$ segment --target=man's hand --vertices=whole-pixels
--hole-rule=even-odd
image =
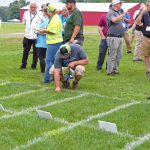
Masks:
[[[75,67],[75,62],[70,62],[68,65],[69,68],[71,68]]]

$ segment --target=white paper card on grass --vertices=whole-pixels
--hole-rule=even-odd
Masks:
[[[114,133],[118,133],[116,124],[114,123],[107,122],[105,121],[100,121],[99,119],[98,124],[99,122],[99,128],[106,131]]]
[[[40,118],[49,119],[53,118],[51,117],[53,116],[49,113],[51,112],[48,112],[40,110],[36,110],[37,113]]]
[[[0,104],[0,110],[3,111],[4,111],[4,106],[3,108],[2,104]]]

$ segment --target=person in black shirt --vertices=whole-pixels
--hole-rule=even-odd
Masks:
[[[149,78],[150,76],[150,0],[149,0],[146,2],[146,6],[143,10],[139,15],[136,20],[136,25],[137,23],[140,27],[142,24],[142,32],[143,34],[141,44],[141,51],[144,56],[144,60],[146,68],[146,74]]]

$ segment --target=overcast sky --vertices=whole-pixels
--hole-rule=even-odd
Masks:
[[[0,6],[9,6],[10,3],[16,1],[14,0],[0,0]],[[30,0],[26,0],[28,1]]]
[[[0,6],[9,6],[10,3],[16,1],[14,0],[0,0]],[[49,1],[56,2],[60,0],[58,0],[34,0],[38,2],[40,1],[43,2],[51,2]],[[31,0],[27,0],[25,1],[29,1]]]

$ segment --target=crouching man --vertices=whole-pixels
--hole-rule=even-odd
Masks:
[[[64,67],[68,67],[67,68],[72,70],[74,78],[73,82],[72,83],[72,87],[73,89],[77,88],[79,80],[81,79],[85,72],[85,67],[83,66],[88,64],[88,60],[87,56],[84,51],[82,47],[80,45],[76,44],[66,44],[62,45],[56,54],[55,60],[54,63],[54,68],[49,71],[52,73],[53,73],[56,86],[55,92],[59,92],[61,91],[60,80],[62,83],[64,88],[66,88],[70,87],[69,79],[65,77],[63,73]]]

